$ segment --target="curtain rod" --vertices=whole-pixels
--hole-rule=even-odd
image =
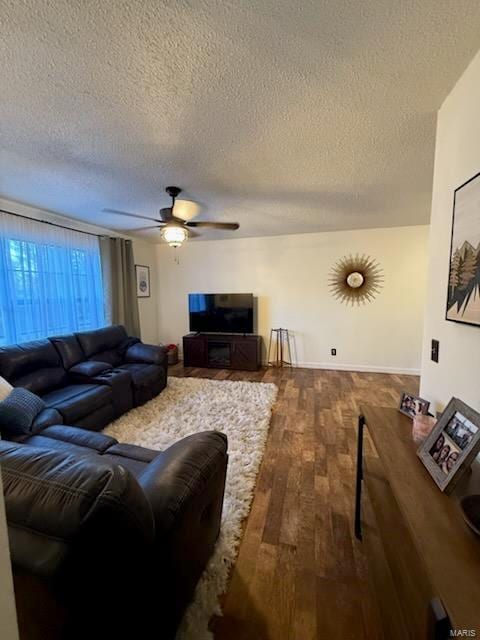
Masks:
[[[55,223],[49,221],[41,220],[24,215],[16,213],[0,208],[0,213],[3,213],[17,217],[44,224],[50,225],[56,227],[68,230],[76,231],[76,232],[100,238],[107,238],[112,237],[105,234],[98,234],[77,229],[69,227]]]

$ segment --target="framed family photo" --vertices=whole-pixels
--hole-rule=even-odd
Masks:
[[[452,490],[464,471],[469,467],[480,450],[480,414],[456,398],[452,398],[430,434],[418,450],[418,455],[440,489],[448,493]]]
[[[421,398],[411,394],[404,392],[402,395],[399,408],[399,411],[412,419],[419,415],[427,415],[430,404],[429,402]]]
[[[135,265],[136,284],[137,292],[137,298],[143,298],[150,297],[150,270],[148,266],[140,265]]]

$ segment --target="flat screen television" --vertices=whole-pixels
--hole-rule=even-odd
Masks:
[[[253,294],[214,294],[192,293],[189,297],[189,307],[190,331],[205,333],[253,333]]]

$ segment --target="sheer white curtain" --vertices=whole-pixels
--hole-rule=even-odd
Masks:
[[[45,337],[51,335],[93,329],[104,325],[104,300],[99,245],[97,237],[0,212],[0,345],[16,343]]]

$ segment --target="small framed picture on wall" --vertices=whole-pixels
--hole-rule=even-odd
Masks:
[[[139,298],[146,298],[150,297],[150,270],[148,266],[140,265],[135,265],[136,280],[137,296]]]

